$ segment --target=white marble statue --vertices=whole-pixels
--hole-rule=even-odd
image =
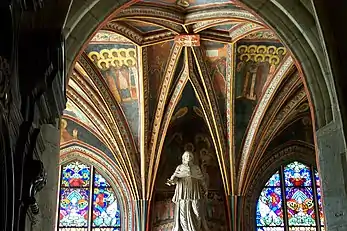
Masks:
[[[208,191],[204,175],[199,166],[193,163],[193,153],[186,151],[182,157],[182,164],[178,166],[173,174],[166,184],[170,186],[176,185],[175,193],[172,200],[175,204],[174,226],[173,231],[206,231],[208,230],[205,218],[206,209],[205,206],[205,200],[206,200]]]

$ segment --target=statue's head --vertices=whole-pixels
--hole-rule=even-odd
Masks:
[[[194,158],[194,156],[191,152],[187,151],[186,150],[182,156],[182,162],[183,164],[187,164],[192,162]]]

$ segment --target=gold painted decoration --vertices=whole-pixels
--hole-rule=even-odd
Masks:
[[[190,6],[189,1],[185,0],[177,0],[176,3],[178,5],[185,8]]]
[[[135,48],[121,48],[117,49],[113,48],[114,49],[103,49],[99,52],[95,51],[91,51],[88,55],[88,56],[93,62],[97,63],[97,65],[100,69],[104,70],[108,70],[111,66],[114,67],[120,67],[124,65],[124,66],[131,67],[136,66],[137,63],[136,50]]]
[[[173,123],[175,120],[185,116],[186,115],[188,111],[188,107],[184,107],[182,108],[181,108],[173,115],[171,119],[171,123]]]
[[[257,63],[262,62],[268,62],[271,66],[271,64],[278,65],[281,60],[286,53],[287,51],[285,47],[266,46],[264,45],[240,45],[237,49],[237,54],[240,55],[240,60],[242,60],[246,62],[251,61],[253,61]]]
[[[204,117],[203,113],[199,107],[195,106],[193,106],[193,110],[195,113],[197,115],[202,118],[204,118]]]
[[[200,46],[200,35],[198,34],[194,34],[190,35],[177,35],[174,40],[176,44],[180,46],[191,47],[196,46]]]

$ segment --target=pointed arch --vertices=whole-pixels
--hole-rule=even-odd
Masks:
[[[155,172],[153,172],[155,161],[159,131],[162,123],[164,111],[166,103],[171,87],[174,75],[175,69],[177,65],[178,60],[182,52],[182,46],[177,45],[175,44],[171,52],[169,60],[167,64],[166,69],[157,104],[157,108],[156,108],[154,121],[152,127],[152,134],[149,145],[150,153],[148,161],[149,162],[148,167],[148,179],[153,179],[152,174]],[[149,196],[148,192],[150,191],[148,187],[147,196]]]
[[[302,228],[312,230],[321,230],[324,225],[324,217],[321,204],[320,181],[318,174],[319,173],[312,167],[296,160],[282,165],[274,171],[276,171],[268,180],[261,191],[257,200],[255,219],[257,230],[266,230],[272,227],[277,227],[276,230],[285,230],[285,227],[290,230],[300,229]]]
[[[81,57],[79,61],[85,69],[86,72],[96,86],[98,91],[103,94],[98,94],[100,100],[99,105],[102,103],[103,107],[98,108],[103,110],[104,115],[112,115],[108,117],[106,116],[105,119],[107,121],[106,125],[111,129],[113,138],[118,148],[114,151],[117,153],[116,158],[119,158],[122,163],[124,167],[124,171],[128,173],[133,182],[133,186],[139,198],[140,192],[139,187],[141,187],[140,175],[139,168],[139,157],[137,154],[136,146],[129,127],[124,115],[121,110],[118,104],[115,100],[105,82],[101,77],[101,74],[90,64],[90,60],[89,60],[84,53]]]
[[[189,79],[191,83],[194,90],[196,96],[203,110],[204,114],[204,119],[209,129],[214,145],[219,165],[219,166],[223,171],[221,172],[222,180],[224,185],[224,189],[226,194],[230,193],[230,190],[229,185],[228,176],[225,170],[226,169],[225,162],[222,161],[220,150],[218,147],[218,135],[216,130],[214,126],[214,121],[212,120],[213,116],[213,113],[210,108],[205,91],[204,91],[202,86],[193,69],[193,54],[189,53],[188,54],[188,58],[190,67],[189,70]]]
[[[251,120],[249,129],[248,130],[247,135],[244,142],[240,160],[240,165],[238,175],[238,179],[239,185],[238,190],[240,190],[242,184],[246,169],[245,163],[249,160],[250,152],[251,148],[254,141],[255,135],[260,125],[265,112],[272,100],[283,79],[290,68],[293,64],[293,60],[290,55],[284,62],[284,63],[272,79],[268,87],[262,97],[257,107],[254,112],[253,116]]]
[[[225,130],[223,129],[222,120],[218,106],[215,92],[211,82],[211,77],[209,76],[205,62],[203,60],[202,51],[198,48],[192,48],[192,52],[197,65],[198,72],[201,79],[202,87],[204,90],[206,96],[207,104],[211,113],[213,124],[214,130],[216,131],[217,143],[216,149],[218,147],[222,164],[223,169],[226,179],[226,185],[227,193],[230,193],[230,188],[229,184],[230,174],[231,173],[227,146],[225,138]]]
[[[165,113],[163,116],[163,122],[159,130],[158,134],[161,138],[157,147],[156,151],[157,155],[156,157],[154,169],[153,168],[154,174],[153,179],[156,179],[156,176],[159,165],[162,150],[166,136],[166,133],[168,129],[172,116],[181,96],[184,89],[188,81],[189,72],[189,68],[187,62],[188,61],[186,61],[181,74],[175,86],[171,97],[168,103],[168,105]],[[149,197],[150,199],[153,193],[155,182],[155,180],[150,181],[150,179],[147,181],[152,183],[151,184],[149,192],[150,193]],[[187,52],[185,52],[185,59],[187,59]],[[184,49],[187,50],[187,48]]]
[[[112,196],[113,193],[120,205],[120,224],[116,222],[117,217],[114,217],[113,224],[109,223],[100,224],[93,221],[91,214],[88,217],[88,225],[96,228],[101,226],[118,227],[123,231],[128,230],[135,230],[135,210],[134,199],[136,195],[132,192],[130,183],[127,177],[124,175],[122,170],[117,167],[104,153],[97,149],[85,144],[73,144],[69,146],[62,148],[60,154],[60,165],[63,166],[72,162],[76,162],[82,163],[91,169],[96,170],[106,181],[109,185],[100,191],[105,191],[105,196]],[[89,176],[90,183],[90,189],[92,189],[89,193],[90,198],[86,198],[89,200],[89,213],[96,209],[95,207],[97,192],[94,188],[99,188],[92,182],[95,182],[95,177],[91,175]],[[104,200],[104,205],[109,206],[111,205]],[[60,171],[60,177],[62,177],[62,171]],[[71,188],[71,186],[67,186],[67,188]],[[112,202],[117,203],[114,200]]]

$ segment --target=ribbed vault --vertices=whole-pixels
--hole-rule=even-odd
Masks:
[[[78,124],[95,136],[110,154],[113,160],[126,177],[135,199],[151,199],[164,148],[168,141],[166,136],[186,121],[194,121],[192,115],[199,117],[209,133],[213,148],[213,153],[218,163],[225,195],[243,194],[249,184],[251,177],[259,166],[259,162],[271,143],[279,135],[280,131],[306,110],[303,105],[308,105],[306,94],[301,75],[296,66],[291,53],[265,23],[237,2],[220,0],[212,1],[203,0],[189,1],[156,1],[146,0],[137,2],[108,18],[85,46],[76,62],[69,80],[67,90],[68,106],[74,114],[65,113],[64,118]],[[201,132],[197,126],[196,133]]]

